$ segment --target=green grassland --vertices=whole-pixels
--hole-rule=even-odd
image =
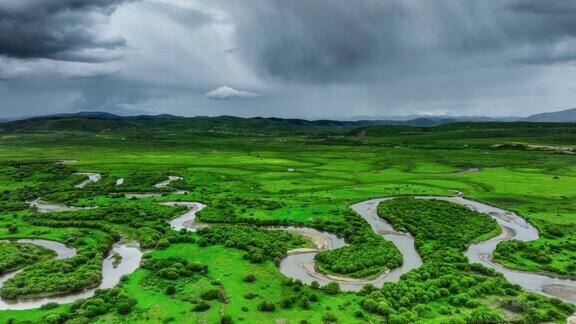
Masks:
[[[149,271],[139,270],[124,284],[125,290],[142,302],[140,309],[129,317],[128,321],[141,322],[151,321],[159,322],[172,317],[175,323],[191,322],[191,315],[198,321],[205,320],[210,323],[218,321],[224,313],[238,321],[242,318],[245,323],[266,322],[273,323],[277,319],[284,318],[296,323],[307,318],[311,322],[320,322],[324,313],[331,312],[344,322],[361,322],[354,318],[354,313],[362,310],[359,304],[360,296],[342,295],[334,296],[306,287],[296,288],[292,285],[287,285],[283,276],[271,262],[256,265],[243,259],[239,251],[219,246],[200,248],[196,245],[187,244],[172,246],[166,250],[150,253],[154,258],[181,257],[199,262],[208,266],[209,271],[207,276],[178,283],[177,293],[173,296],[166,296],[161,282],[154,282],[155,278],[149,279]],[[281,304],[283,299],[295,294],[316,294],[318,301],[311,303],[308,310],[296,305],[288,309],[278,305],[275,312],[258,312],[258,305],[264,301]],[[194,305],[200,299],[202,292],[215,288],[223,291],[224,301],[218,300],[209,301],[211,308],[204,312],[190,313]],[[256,281],[249,283],[243,281],[247,275],[255,275]],[[249,294],[254,294],[255,298],[247,298]]]
[[[456,289],[447,296],[425,302],[407,302],[400,313],[385,313],[392,304],[386,292],[407,289],[401,282],[380,291],[334,294],[286,280],[275,265],[276,258],[250,258],[255,252],[265,255],[267,250],[256,241],[246,249],[216,239],[207,243],[205,234],[179,234],[168,229],[165,221],[181,213],[183,208],[160,206],[156,202],[180,200],[204,202],[207,206],[198,216],[203,222],[250,225],[305,225],[337,233],[359,247],[367,241],[353,241],[353,235],[363,231],[349,224],[359,220],[348,211],[349,204],[383,196],[451,195],[457,190],[469,197],[519,213],[538,227],[543,238],[520,247],[500,246],[496,260],[514,268],[575,277],[576,248],[576,155],[527,148],[526,144],[576,146],[576,124],[456,124],[425,128],[398,126],[319,125],[270,120],[202,119],[189,121],[167,117],[163,120],[97,120],[89,119],[25,121],[0,128],[0,239],[32,237],[57,240],[101,257],[113,241],[136,239],[149,249],[147,259],[177,258],[207,266],[207,271],[169,281],[142,267],[122,282],[118,290],[134,299],[134,306],[117,305],[105,298],[100,312],[93,313],[88,305],[61,305],[53,308],[21,311],[0,311],[0,321],[39,322],[54,314],[73,314],[77,321],[115,322],[214,323],[229,315],[234,323],[274,323],[278,321],[320,323],[334,317],[341,323],[393,321],[399,322],[454,323],[473,318],[536,319],[548,312],[552,321],[561,321],[568,313],[566,305],[509,288],[501,279],[490,279],[498,288],[491,293],[479,295],[470,302],[450,302],[450,298],[463,292]],[[79,206],[100,205],[99,209],[39,215],[27,208],[26,200],[39,197],[51,201]],[[161,190],[165,195],[139,200],[126,199],[120,193],[160,191],[152,185],[172,174],[184,178]],[[78,190],[73,186],[83,179],[74,172],[99,172],[103,180]],[[328,253],[329,258],[358,258],[362,253]],[[215,300],[203,300],[202,293],[212,290],[221,292]],[[467,243],[496,233],[471,233]],[[299,242],[275,247],[274,253],[308,242]],[[275,311],[260,310],[263,301],[275,304]],[[407,229],[417,231],[421,224],[403,222]],[[518,300],[526,306],[522,311],[509,306]],[[545,249],[547,258],[534,257],[534,251]],[[420,271],[405,280],[423,280]],[[116,178],[125,178],[125,186],[115,187]],[[79,162],[62,166],[57,160],[75,160]],[[383,246],[384,253],[397,253],[392,246]],[[257,278],[253,283],[243,281],[251,273]],[[209,304],[209,310],[194,310],[199,305]],[[176,190],[188,190],[184,195],[169,194]],[[424,250],[431,238],[422,237]],[[176,291],[167,295],[170,284]],[[475,284],[482,281],[474,275]],[[486,309],[493,306],[493,315]]]

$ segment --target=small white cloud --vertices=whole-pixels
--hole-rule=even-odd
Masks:
[[[206,97],[210,99],[217,100],[225,100],[241,98],[253,98],[260,97],[260,95],[252,92],[244,91],[237,90],[227,86],[223,86],[216,89],[207,93],[206,92]]]

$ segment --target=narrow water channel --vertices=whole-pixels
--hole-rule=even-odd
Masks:
[[[471,263],[480,263],[497,271],[503,274],[506,279],[513,284],[517,284],[526,290],[545,295],[562,299],[569,302],[576,303],[576,280],[556,278],[555,276],[511,269],[496,263],[492,262],[492,255],[498,244],[503,241],[510,240],[517,240],[526,242],[538,239],[540,234],[536,228],[523,218],[515,213],[492,206],[458,196],[452,197],[441,197],[426,196],[417,198],[426,199],[432,199],[448,201],[462,205],[474,210],[488,215],[497,221],[502,228],[502,234],[483,242],[470,245],[465,253]]]
[[[130,274],[137,269],[140,265],[142,253],[136,244],[115,244],[110,254],[102,263],[102,282],[96,287],[79,292],[60,296],[45,297],[39,298],[30,298],[14,300],[7,300],[0,297],[0,310],[21,310],[38,308],[47,303],[56,303],[61,304],[73,302],[77,300],[90,297],[94,295],[96,289],[101,289],[112,288],[118,284],[122,276]],[[26,243],[38,245],[51,250],[57,253],[55,259],[67,259],[76,256],[76,249],[67,246],[61,243],[53,241],[38,239],[24,239],[16,241],[19,243]],[[0,288],[7,281],[15,276],[23,270],[19,270],[7,273],[0,276]],[[114,257],[116,253],[121,259],[120,263],[115,266]]]
[[[372,279],[355,279],[332,276],[320,273],[314,268],[314,259],[316,254],[321,251],[337,249],[346,245],[343,239],[333,234],[319,231],[312,228],[296,227],[274,228],[274,230],[286,230],[299,233],[312,239],[315,244],[314,248],[289,251],[287,255],[280,263],[280,271],[288,277],[308,283],[316,281],[323,285],[333,281],[338,282],[344,291],[358,291],[368,283],[380,288],[385,282],[397,282],[401,275],[421,266],[422,261],[414,246],[414,238],[410,234],[397,231],[390,224],[378,216],[377,207],[382,201],[396,198],[395,197],[372,199],[352,205],[351,208],[365,219],[376,233],[395,244],[403,256],[403,265]],[[539,236],[537,229],[517,214],[475,201],[456,196],[452,197],[420,196],[417,199],[431,199],[448,201],[459,204],[488,215],[497,221],[503,230],[502,234],[486,241],[471,245],[464,253],[472,263],[480,263],[501,273],[512,283],[517,284],[526,290],[576,303],[576,281],[540,274],[513,270],[492,262],[491,256],[498,243],[512,239],[527,241],[536,240]],[[122,276],[131,273],[139,267],[142,253],[137,247],[117,244],[112,250],[123,258],[119,266],[114,268],[112,254],[103,261],[103,282],[96,288],[110,288],[116,285]],[[66,303],[92,296],[96,289],[90,289],[79,293],[65,296],[23,300],[15,302],[0,300],[0,309],[23,309],[36,308],[49,302]],[[189,209],[180,216],[169,221],[170,226],[175,230],[187,229],[194,232],[199,226],[195,221],[197,212],[205,208],[204,204],[193,202],[165,202],[164,205],[185,206]],[[45,204],[37,200],[30,203],[41,211],[53,211],[72,208],[65,206]],[[30,240],[52,249],[62,258],[71,257],[71,253],[65,254],[61,246],[42,243],[38,240]],[[0,285],[16,274],[18,272],[0,276]]]

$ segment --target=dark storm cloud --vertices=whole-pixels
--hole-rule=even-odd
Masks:
[[[519,62],[538,64],[549,64],[568,63],[576,60],[576,1],[550,0],[545,1],[531,0],[516,0],[506,7],[511,13],[513,19],[509,24],[511,44],[519,47],[518,51],[524,55],[517,58]]]
[[[559,14],[563,15],[568,14],[572,14],[576,13],[576,2],[568,0],[548,0],[544,1],[540,0],[524,0],[520,1],[517,1],[509,6],[513,10],[527,13],[538,14]]]
[[[333,82],[376,77],[388,77],[398,74],[446,71],[497,64],[508,64],[516,62],[529,62],[550,63],[571,60],[576,52],[573,46],[558,50],[557,43],[568,40],[574,41],[576,34],[576,5],[574,1],[558,0],[518,0],[496,1],[474,0],[463,1],[451,0],[378,0],[318,0],[314,1],[248,0],[234,6],[237,15],[233,17],[238,25],[238,32],[240,53],[263,75],[294,81],[315,82]]]
[[[130,0],[2,0],[0,4],[0,55],[24,59],[35,58],[46,58],[73,61],[102,61],[111,58],[103,51],[116,49],[125,45],[125,40],[118,36],[103,34],[100,27],[107,23],[107,17],[120,5]]]
[[[401,40],[394,36],[395,29],[406,13],[403,7],[394,2],[354,1],[277,1],[250,1],[238,5],[239,15],[232,18],[238,24],[239,50],[256,67],[271,76],[289,79],[306,79],[323,80],[337,78],[344,70],[361,69],[376,61],[384,61],[398,55],[402,48]],[[384,23],[392,28],[382,28]]]
[[[213,18],[204,12],[174,4],[168,2],[152,1],[149,0],[143,3],[143,5],[157,12],[161,12],[170,17],[174,21],[194,29],[199,28],[208,24],[209,23],[214,21]]]

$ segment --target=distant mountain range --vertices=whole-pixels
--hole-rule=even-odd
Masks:
[[[148,115],[130,116],[120,116],[104,112],[83,112],[71,114],[61,114],[8,121],[0,119],[0,130],[9,131],[77,131],[98,132],[112,130],[127,130],[136,131],[149,128],[159,129],[169,125],[173,129],[182,129],[190,131],[219,132],[235,133],[249,130],[272,133],[279,131],[291,131],[295,133],[306,133],[317,127],[325,130],[383,125],[427,127],[464,122],[482,123],[499,122],[542,122],[567,123],[576,122],[576,109],[571,109],[556,112],[537,114],[525,118],[517,117],[509,117],[495,118],[479,116],[421,116],[417,115],[388,117],[390,119],[329,120],[311,120],[255,117],[251,118],[245,118],[229,116],[207,117],[184,117],[165,114],[153,116]]]
[[[529,117],[523,119],[524,121],[535,122],[576,122],[576,108],[561,111],[546,113],[542,113],[533,115]]]
[[[572,109],[546,113],[535,114],[528,117],[516,117],[512,116],[504,117],[468,116],[457,116],[443,115],[439,116],[427,115],[411,115],[399,116],[377,117],[360,116],[352,118],[348,118],[345,120],[361,120],[384,121],[406,122],[410,124],[414,123],[418,124],[425,123],[429,123],[437,125],[458,122],[555,122],[559,123],[566,122],[576,122],[576,108]]]
[[[388,121],[405,122],[413,120],[419,120],[426,119],[441,122],[445,121],[456,122],[510,122],[517,121],[523,119],[520,117],[497,117],[475,116],[467,116],[445,115],[422,115],[415,114],[411,115],[404,115],[382,116],[361,116],[349,117],[342,120],[351,121],[365,120],[378,121]]]
[[[329,120],[314,120],[311,122],[318,122],[322,123],[331,122],[341,122],[345,124],[351,123],[357,125],[388,125],[434,126],[437,125],[459,122],[555,122],[559,123],[566,122],[576,122],[576,108],[553,112],[535,114],[528,117],[516,117],[512,116],[502,117],[470,116],[457,116],[443,115],[439,116],[429,115],[382,116],[380,117],[360,116],[352,118]],[[55,115],[58,116],[75,116],[93,118],[116,119],[129,118],[131,117],[123,117],[104,112],[82,112],[80,113]],[[145,115],[133,116],[136,118],[187,118],[168,114],[152,116]],[[287,120],[297,121],[301,119],[283,119]],[[279,120],[283,118],[267,118],[272,120],[276,119]]]

